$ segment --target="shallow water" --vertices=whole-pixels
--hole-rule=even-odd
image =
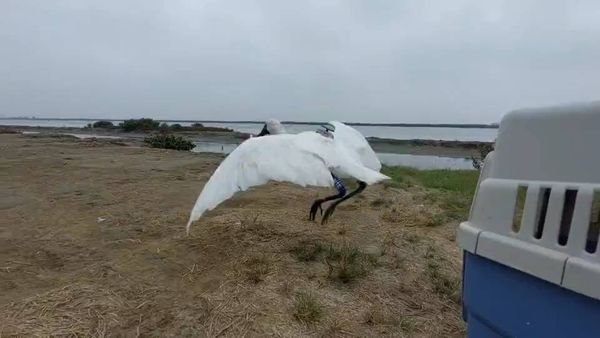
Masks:
[[[70,133],[63,133],[64,135],[68,135],[76,137],[80,139],[94,138],[101,139],[119,139],[122,137],[116,136],[110,136],[102,135],[90,134]]]
[[[430,127],[402,127],[380,126],[352,126],[366,137],[373,137],[405,140],[416,139],[439,140],[445,140],[449,141],[453,140],[466,141],[485,141],[490,142],[494,141],[497,135],[497,129],[487,128],[452,128]],[[205,126],[222,127],[229,128],[241,132],[257,134],[262,129],[263,125],[259,124],[213,123],[204,123]],[[313,131],[319,128],[315,125],[292,124],[294,125],[284,125],[288,133],[297,133],[305,131]]]
[[[382,164],[390,166],[405,166],[420,169],[450,169],[454,170],[463,169],[473,169],[471,161],[466,159],[424,155],[397,154],[391,153],[377,153],[377,155],[382,163]],[[226,144],[210,142],[195,142],[196,146],[191,152],[201,153],[203,152],[214,153],[227,154],[234,150],[237,146],[237,144]]]

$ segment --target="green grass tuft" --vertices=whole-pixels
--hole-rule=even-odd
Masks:
[[[340,246],[330,246],[330,247],[325,257],[325,262],[329,269],[328,276],[331,280],[338,281],[342,283],[349,283],[367,274],[371,268],[378,265],[378,258],[376,255],[364,253],[359,249],[348,244],[345,244]]]
[[[323,306],[319,302],[316,296],[309,292],[299,292],[295,298],[294,313],[294,317],[299,321],[305,323],[312,323],[320,321],[323,316],[324,312]]]

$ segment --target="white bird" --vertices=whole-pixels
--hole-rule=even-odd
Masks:
[[[303,186],[337,187],[338,194],[314,201],[309,214],[309,219],[314,220],[317,211],[324,202],[337,199],[326,211],[321,222],[326,222],[338,204],[361,192],[366,186],[390,178],[380,173],[381,164],[376,155],[362,134],[355,129],[337,121],[324,125],[324,129],[317,132],[304,132],[297,134],[285,134],[285,130],[278,120],[268,120],[258,137],[247,139],[226,157],[206,183],[193,208],[185,230],[189,233],[191,223],[196,221],[207,211],[213,209],[222,202],[230,198],[238,191],[244,191],[251,187],[265,184],[270,181],[290,182]],[[359,184],[357,189],[348,194],[339,177],[357,179]]]

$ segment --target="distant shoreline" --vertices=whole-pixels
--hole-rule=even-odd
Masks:
[[[445,123],[441,124],[419,123],[377,123],[355,122],[343,122],[352,126],[367,126],[390,127],[420,127],[443,128],[462,128],[485,129],[498,129],[499,125],[495,124],[457,124]],[[126,119],[114,119],[110,118],[104,119],[80,118],[41,118],[19,117],[0,117],[0,120],[23,120],[34,121],[38,120],[47,121],[90,121],[90,122],[103,120],[110,121],[122,121]],[[244,124],[261,124],[265,121],[256,121],[246,120],[236,121],[214,120],[180,120],[156,119],[156,121],[170,123],[221,123]],[[311,121],[307,122],[297,121],[282,121],[283,124],[296,125],[320,125],[327,122],[319,122]]]
[[[372,137],[366,138],[376,152],[383,153],[439,156],[457,158],[468,158],[478,155],[478,148],[482,145],[492,143],[479,141],[453,141],[418,139],[403,140]],[[126,132],[118,128],[107,129],[101,128],[57,127],[17,126],[0,126],[0,133],[15,133],[32,132],[39,134],[34,137],[49,137],[66,134],[74,137],[74,134],[79,134],[103,137],[119,138],[121,142],[138,145],[143,145],[144,138],[160,131],[145,132],[141,131]],[[206,142],[226,144],[239,144],[248,138],[250,134],[224,129],[220,130],[204,129],[200,128],[196,130],[174,130],[169,132],[175,135],[181,136],[193,142]]]

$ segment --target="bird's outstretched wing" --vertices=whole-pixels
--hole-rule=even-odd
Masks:
[[[360,159],[361,164],[370,169],[377,171],[381,171],[381,164],[378,158],[366,139],[359,131],[343,123],[336,121],[328,122],[335,127],[334,133],[334,139],[348,149],[348,151],[352,152],[354,157]]]
[[[334,168],[371,185],[388,177],[364,166],[350,156],[340,144],[331,139],[322,136],[314,132],[306,132],[298,134],[289,134],[275,135],[248,139],[235,149],[219,166],[205,185],[194,206],[186,228],[189,233],[190,224],[199,219],[205,211],[211,210],[221,203],[234,195],[237,191],[244,191],[251,187],[265,184],[269,181],[282,181],[294,183],[303,186],[332,186],[333,182],[330,170]]]

